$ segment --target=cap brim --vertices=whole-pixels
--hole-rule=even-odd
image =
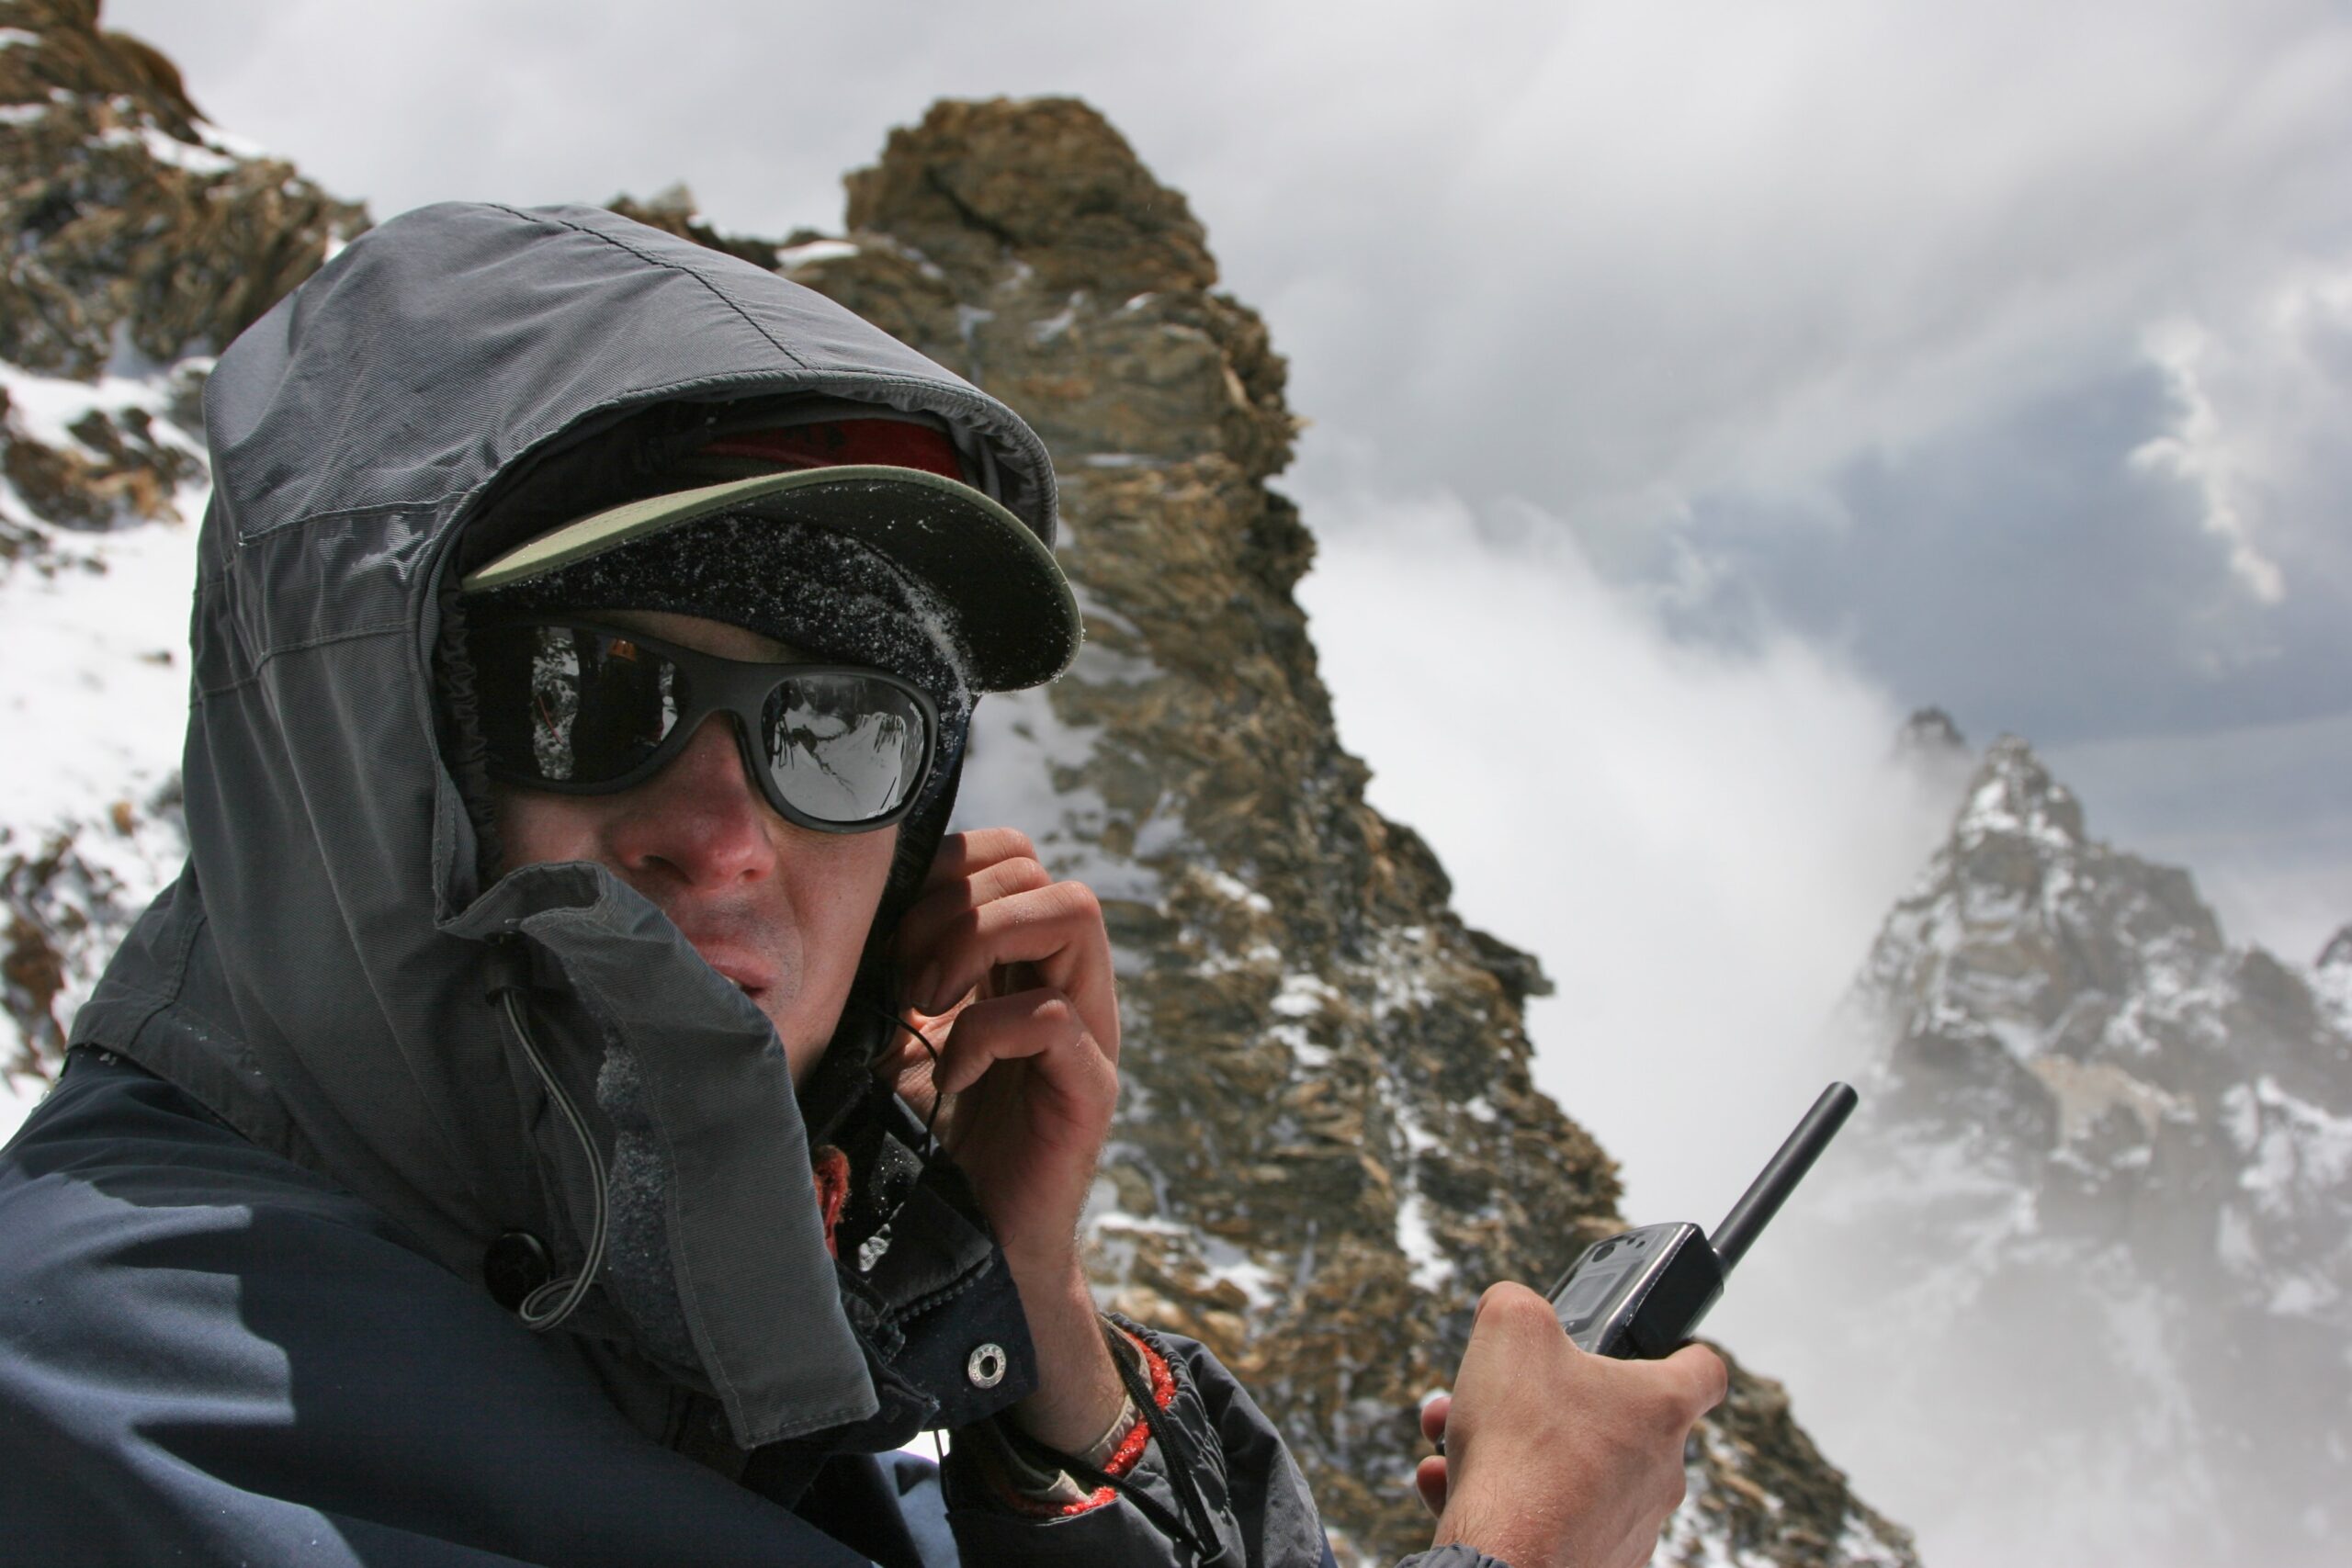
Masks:
[[[1048,682],[1068,667],[1079,649],[1082,626],[1074,595],[1050,550],[1007,508],[970,486],[928,471],[897,467],[843,466],[764,474],[638,500],[584,517],[525,543],[463,578],[459,589],[469,595],[526,582],[628,544],[718,513],[746,513],[803,523],[860,539],[922,581],[954,611],[974,665],[974,682],[980,691],[1014,691]]]

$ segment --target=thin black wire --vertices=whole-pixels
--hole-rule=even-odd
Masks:
[[[873,1010],[885,1021],[907,1032],[924,1051],[932,1065],[932,1100],[923,1118],[923,1128],[927,1143],[934,1152],[941,1146],[933,1130],[944,1095],[939,1087],[938,1077],[942,1061],[937,1049],[926,1036],[899,1015],[876,1005]]]

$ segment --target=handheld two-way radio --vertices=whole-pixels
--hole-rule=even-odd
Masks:
[[[1859,1101],[1852,1087],[1833,1081],[1717,1228],[1713,1240],[1693,1223],[1668,1223],[1633,1229],[1589,1247],[1547,1294],[1570,1339],[1586,1351],[1623,1359],[1657,1359],[1686,1343],[1721,1294],[1728,1274],[1815,1162]]]

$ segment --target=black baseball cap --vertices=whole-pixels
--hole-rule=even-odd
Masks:
[[[1050,548],[1009,509],[967,481],[955,442],[936,422],[879,411],[729,432],[716,436],[677,468],[678,478],[707,481],[620,503],[575,519],[510,549],[461,580],[460,591],[470,595],[523,584],[628,545],[718,516],[767,518],[825,529],[858,540],[923,583],[955,615],[975,691],[1012,691],[1045,683],[1068,669],[1080,644],[1082,624],[1073,592]]]

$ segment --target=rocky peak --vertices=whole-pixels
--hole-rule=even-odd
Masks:
[[[2074,795],[2052,778],[2025,742],[2011,735],[1997,739],[1981,763],[1953,830],[1954,840],[1973,847],[2002,840],[2020,840],[2045,853],[2071,854],[2086,847],[2082,810]]]
[[[1938,1432],[1877,1418],[1878,1438],[1921,1476],[1966,1469],[2038,1522],[1988,1551],[1992,1560],[2057,1563],[2100,1554],[2303,1564],[2335,1561],[2352,1470],[2352,1376],[2340,1351],[2352,1328],[2352,1040],[2340,1002],[2352,944],[2340,937],[2312,972],[2229,942],[2188,876],[2089,838],[2080,804],[2019,740],[2005,737],[1985,756],[1945,843],[1884,924],[1857,987],[1865,1101],[1839,1169],[1859,1174],[1825,1190],[1787,1244],[1822,1254],[1821,1273],[1855,1280],[1822,1325],[1838,1363],[1807,1374],[1867,1389],[1871,1407],[1942,1411]],[[1965,1323],[1970,1348],[1963,1371],[1920,1358],[1917,1348]]]
[[[202,145],[201,115],[187,94],[177,67],[154,48],[127,34],[99,28],[99,0],[11,0],[0,8],[0,23],[23,34],[11,44],[10,60],[0,63],[0,99],[17,105],[49,101],[53,94],[103,97],[187,144]]]
[[[1929,706],[1913,711],[1898,731],[1894,750],[1898,757],[1937,760],[1968,754],[1966,739],[1950,715],[1940,707]]]
[[[1890,917],[1866,966],[1863,986],[1872,1006],[1901,1018],[1911,1068],[1970,1064],[1996,1075],[2047,1056],[2109,1060],[2124,1068],[2166,1048],[2196,1054],[2211,1043],[2194,1017],[2195,1001],[2241,964],[2186,874],[2117,852],[2087,836],[2081,805],[2020,739],[2006,736],[1993,745],[1970,783],[1949,838]]]
[[[1048,290],[1080,290],[1120,299],[1158,290],[1206,291],[1217,279],[1204,230],[1182,196],[1154,179],[1119,133],[1091,107],[1074,98],[1048,97],[1022,101],[939,102],[916,127],[893,130],[879,164],[847,177],[849,230],[888,234],[939,266],[958,285],[993,284],[1013,259],[1037,269],[1039,285]]]
[[[1259,481],[1287,465],[1298,423],[1284,404],[1285,367],[1258,314],[1210,288],[1216,271],[1183,197],[1159,185],[1100,114],[1075,99],[936,104],[917,126],[893,130],[879,164],[849,175],[849,234],[833,244],[804,244],[783,258],[788,276],[842,296],[869,319],[974,376],[1028,416],[1056,452],[1093,469],[1222,458],[1240,482]],[[1258,530],[1261,564],[1297,578],[1312,556],[1305,531],[1272,524]]]
[[[331,245],[366,223],[360,209],[331,200],[284,163],[253,155],[207,126],[181,86],[176,70],[151,47],[97,27],[97,7],[85,0],[0,0],[0,218],[12,240],[10,264],[0,282],[0,359],[40,380],[13,375],[0,389],[0,468],[28,516],[0,519],[0,557],[51,553],[39,524],[83,531],[178,517],[179,491],[201,473],[192,443],[204,360],[320,264]],[[58,382],[96,385],[111,377],[113,392],[83,395]]]
[[[785,246],[755,238],[723,236],[698,217],[698,203],[688,186],[682,180],[642,200],[619,196],[606,205],[620,215],[751,263],[764,269],[775,270]]]
[[[0,20],[13,39],[0,53],[0,158],[12,173],[0,209],[15,244],[0,293],[0,357],[30,370],[90,380],[126,347],[153,365],[219,349],[320,263],[329,245],[365,224],[358,209],[330,200],[283,162],[254,156],[205,124],[180,86],[176,72],[151,48],[97,28],[97,6],[84,0],[4,0]]]
[[[2352,1037],[2352,925],[2347,925],[2337,931],[2325,945],[2314,964],[2312,985],[2315,997],[2331,1015],[2337,1030]]]

